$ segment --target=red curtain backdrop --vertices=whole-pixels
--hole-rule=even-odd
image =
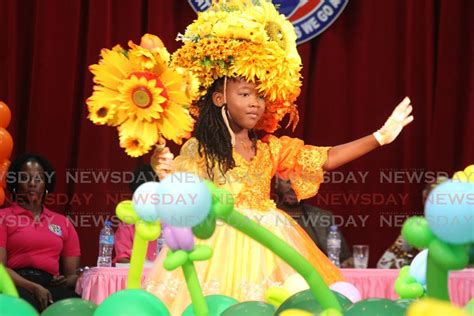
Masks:
[[[394,143],[354,162],[329,175],[318,196],[309,202],[333,211],[349,244],[370,244],[372,266],[399,233],[402,222],[408,216],[422,213],[421,193],[425,181],[431,181],[436,174],[451,174],[474,162],[474,61],[474,1],[384,0],[351,0],[342,14],[332,26],[317,38],[299,46],[303,62],[304,86],[299,102],[301,119],[295,132],[284,132],[304,139],[307,143],[319,145],[336,145],[372,133],[383,124],[395,105],[406,95],[410,96],[414,107],[415,120]],[[128,198],[127,175],[118,172],[132,171],[138,163],[148,161],[149,156],[138,159],[129,158],[118,145],[117,131],[113,128],[94,126],[87,118],[85,99],[91,95],[92,78],[87,66],[97,62],[101,47],[111,48],[116,44],[127,45],[128,39],[138,43],[142,34],[149,32],[159,36],[171,52],[180,46],[174,39],[196,16],[187,1],[135,0],[110,1],[62,0],[26,1],[0,0],[0,70],[0,99],[11,107],[13,118],[8,129],[14,140],[14,153],[37,152],[47,157],[54,164],[59,176],[56,193],[48,197],[48,203],[52,209],[70,216],[77,226],[80,237],[84,265],[95,265],[99,233],[103,220],[112,215],[117,201]]]

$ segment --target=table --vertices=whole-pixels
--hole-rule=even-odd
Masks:
[[[93,302],[99,304],[111,294],[116,292],[125,288],[128,272],[128,268],[92,268],[85,272],[79,279],[76,286],[76,291],[82,298]],[[347,281],[355,285],[360,291],[363,299],[370,298],[381,298],[396,299],[398,298],[394,291],[393,286],[399,270],[391,269],[340,269]],[[465,305],[474,295],[474,269],[466,269],[461,271],[452,272],[449,281],[449,285],[451,300],[458,305]],[[148,270],[144,269],[144,277]]]

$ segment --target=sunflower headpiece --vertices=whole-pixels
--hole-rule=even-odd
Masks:
[[[102,49],[100,62],[89,67],[94,76],[93,80],[94,84],[92,96],[87,99],[89,114],[88,118],[96,125],[105,125],[118,127],[120,145],[131,157],[138,157],[150,151],[154,145],[164,139],[168,139],[180,144],[183,138],[189,138],[194,122],[188,111],[191,101],[197,97],[197,79],[188,71],[182,68],[169,66],[170,60],[170,55],[159,38],[153,35],[145,34],[139,46],[130,41],[128,50],[118,45],[111,49]]]
[[[205,94],[214,81],[222,77],[240,77],[257,85],[257,89],[266,97],[266,109],[262,118],[255,128],[272,133],[279,127],[279,123],[286,114],[290,115],[289,125],[295,126],[298,121],[298,114],[295,102],[300,92],[301,80],[301,60],[296,48],[296,35],[292,24],[276,10],[272,3],[265,0],[258,1],[244,0],[213,1],[209,10],[199,14],[197,19],[188,26],[184,34],[178,35],[178,39],[184,42],[183,46],[172,55],[171,64],[191,71],[199,80],[199,92],[193,100],[192,112],[197,113],[196,101]]]

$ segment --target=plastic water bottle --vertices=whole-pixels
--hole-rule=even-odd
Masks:
[[[114,247],[114,232],[112,228],[112,224],[108,219],[104,224],[104,226],[100,232],[99,243],[99,253],[97,263],[97,267],[112,267],[112,251]]]
[[[164,235],[159,235],[161,236],[157,239],[157,243],[156,254],[158,255],[164,246],[165,244],[165,240],[163,236]]]
[[[340,263],[341,241],[341,237],[336,225],[332,225],[329,230],[329,231],[327,239],[327,253],[328,257],[333,264],[338,267],[340,267]]]

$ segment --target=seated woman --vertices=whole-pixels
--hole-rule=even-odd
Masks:
[[[129,263],[131,255],[135,229],[134,230],[134,225],[126,224],[121,222],[115,234],[115,242],[114,246],[116,255],[114,259],[114,263]],[[152,168],[149,164],[138,166],[135,170],[133,180],[129,183],[129,187],[132,193],[143,183],[154,181],[159,181],[157,176]],[[157,253],[157,240],[148,242],[148,246],[146,259],[152,262],[155,258]]]
[[[11,206],[0,211],[0,263],[6,266],[19,292],[20,296],[31,304],[39,311],[45,309],[49,304],[62,299],[77,296],[74,291],[80,259],[80,247],[77,233],[69,220],[64,216],[50,210],[44,206],[44,201],[47,194],[53,191],[55,183],[55,173],[48,161],[36,154],[27,154],[18,157],[13,161],[7,175],[7,187],[11,195],[13,202]]]
[[[278,208],[284,211],[294,219],[306,232],[320,249],[327,255],[327,239],[330,226],[334,224],[334,216],[332,212],[306,203],[305,201],[298,201],[295,191],[292,189],[290,181],[275,177],[275,184],[274,188],[275,198]],[[343,235],[341,233],[341,247],[340,260],[342,268],[353,268],[353,261],[352,254]]]

